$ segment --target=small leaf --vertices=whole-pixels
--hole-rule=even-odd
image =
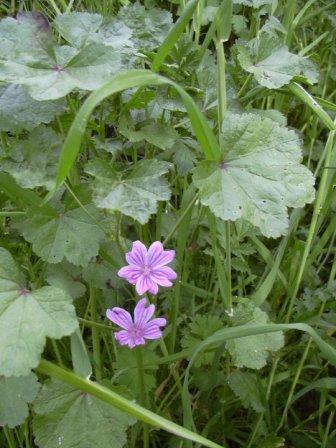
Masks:
[[[74,308],[70,297],[63,290],[48,286],[32,291],[28,291],[23,276],[16,266],[11,254],[4,249],[0,247],[0,338],[1,342],[0,361],[0,375],[11,376],[23,376],[28,374],[30,370],[38,365],[45,343],[46,337],[58,339],[74,332],[78,325]]]
[[[208,206],[214,215],[224,220],[234,221],[241,218],[258,227],[265,236],[276,237],[285,234],[288,227],[288,216],[287,207],[303,207],[305,203],[311,203],[314,198],[314,178],[312,174],[301,162],[302,157],[299,138],[295,132],[266,117],[255,114],[244,114],[240,115],[231,113],[226,116],[223,124],[221,137],[222,163],[203,161],[194,169],[193,182],[200,191],[200,197],[202,204]]]
[[[109,164],[102,160],[95,160],[88,163],[86,167],[86,172],[96,178],[92,184],[94,202],[97,207],[112,210],[117,210],[124,214],[133,218],[144,225],[149,219],[151,214],[156,213],[158,201],[167,201],[170,197],[170,190],[167,182],[162,176],[169,171],[170,164],[153,159],[151,160],[143,160],[137,163],[133,170],[128,174],[124,175],[118,172]]]
[[[245,408],[251,408],[258,412],[262,412],[265,410],[264,406],[265,400],[265,391],[261,388],[261,383],[256,374],[236,370],[230,375],[228,379],[228,383],[230,387],[236,396],[239,397],[242,403]]]
[[[26,240],[32,244],[34,252],[43,259],[49,263],[59,263],[65,259],[78,266],[86,266],[92,258],[98,254],[100,244],[105,238],[104,233],[98,225],[80,208],[68,210],[56,210],[39,207],[38,209],[30,209],[28,218],[18,220],[13,226],[19,230]],[[93,211],[93,206],[88,209]]]
[[[304,76],[309,83],[313,84],[317,82],[317,72],[314,63],[307,58],[289,52],[287,47],[276,37],[264,31],[259,37],[252,40],[245,46],[241,45],[237,45],[239,61],[243,69],[250,73],[252,73],[259,84],[270,89],[277,89],[289,83],[295,76]]]
[[[55,265],[48,264],[45,279],[48,284],[64,290],[74,299],[83,296],[86,290],[85,286],[80,280],[80,269],[70,263],[66,262],[62,262]]]
[[[35,398],[39,390],[39,384],[36,375],[30,372],[29,375],[21,377],[0,377],[0,394],[1,398],[0,403],[0,426],[6,425],[11,428],[12,428],[23,423],[28,416],[29,413],[27,403],[31,403]]]
[[[55,180],[57,169],[57,164],[62,144],[61,139],[56,132],[51,129],[44,126],[40,126],[32,131],[26,139],[18,140],[10,150],[10,155],[7,159],[3,161],[2,169],[12,175],[19,185],[25,188],[33,188],[43,186],[48,190],[52,190],[55,185]]]
[[[128,427],[134,423],[134,419],[125,413],[119,411],[112,406],[92,396],[66,384],[54,380],[46,383],[43,387],[34,404],[35,416],[33,422],[33,431],[37,445],[41,448],[78,448],[93,448],[122,448],[125,444],[127,439],[126,434]]]
[[[139,131],[135,131],[123,129],[125,136],[132,142],[139,142],[145,140],[149,143],[163,150],[171,148],[177,140],[179,136],[178,132],[172,127],[171,128],[168,124],[152,123],[142,127]]]
[[[254,335],[252,336],[238,338],[227,341],[226,346],[232,357],[234,365],[238,367],[245,367],[253,369],[259,369],[266,365],[269,354],[278,350],[284,345],[284,337],[282,332],[274,332],[276,333]],[[257,307],[248,299],[243,299],[235,308],[231,319],[234,326],[241,325],[267,324],[269,321],[268,315],[263,311]]]
[[[58,115],[62,114],[66,109],[66,103],[64,100],[48,101],[36,101],[21,87],[23,86],[12,84],[14,85],[4,85],[0,86],[0,130],[11,132],[15,132],[23,130],[31,130],[42,123],[49,123]]]

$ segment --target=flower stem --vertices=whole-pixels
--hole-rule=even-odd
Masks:
[[[92,336],[93,352],[93,356],[95,376],[98,382],[102,379],[101,369],[101,362],[100,343],[100,339],[99,330],[95,325],[91,329]],[[96,292],[93,286],[90,284],[90,310],[91,318],[94,322],[97,321],[96,300]]]
[[[143,359],[143,355],[142,348],[143,347],[139,346],[135,349],[137,365],[139,382],[140,388],[139,393],[140,391],[140,402],[142,406],[148,408],[146,388],[145,387],[145,377]],[[149,448],[149,429],[147,424],[143,422],[143,448]]]

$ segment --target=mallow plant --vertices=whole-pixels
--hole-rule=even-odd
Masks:
[[[334,376],[336,363],[335,332],[336,313],[335,188],[335,14],[333,2],[290,0],[178,0],[170,1],[85,0],[5,1],[0,4],[0,223],[0,446],[12,448],[142,448],[158,447],[261,448],[290,447],[329,448],[336,446]]]

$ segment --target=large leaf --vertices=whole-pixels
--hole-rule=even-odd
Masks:
[[[79,448],[112,448],[122,448],[127,440],[126,433],[128,426],[135,422],[133,418],[93,396],[58,381],[53,381],[45,384],[34,404],[36,415],[33,422],[33,430],[37,445],[41,448]]]
[[[153,50],[161,45],[173,25],[172,16],[169,11],[158,8],[154,8],[147,10],[138,2],[131,3],[120,9],[117,18],[124,22],[132,31],[132,39],[137,49]]]
[[[78,325],[74,308],[70,297],[63,290],[48,286],[32,291],[27,289],[24,277],[18,269],[10,253],[4,249],[0,247],[0,338],[1,342],[0,359],[0,375],[11,376],[23,376],[28,374],[30,370],[38,365],[45,343],[46,337],[60,338],[74,332]]]
[[[277,89],[290,82],[295,76],[303,76],[312,84],[317,82],[317,72],[314,63],[307,58],[289,52],[287,47],[278,38],[266,33],[261,33],[260,37],[254,39],[244,46],[242,45],[237,45],[238,51],[238,58],[242,68],[253,75],[260,85],[272,89]]]
[[[90,259],[98,254],[100,243],[104,240],[105,236],[102,230],[92,218],[85,213],[82,208],[78,208],[69,210],[56,210],[49,208],[39,208],[30,210],[27,218],[18,220],[14,225],[31,244],[35,253],[49,263],[58,263],[65,259],[78,266],[85,266],[89,263]],[[94,207],[89,207],[89,212],[93,211]]]
[[[14,132],[25,130],[30,130],[42,123],[48,123],[52,121],[54,117],[60,114],[66,110],[66,102],[62,99],[51,101],[36,101],[21,87],[23,86],[12,84],[14,85],[4,85],[0,86],[0,130]]]
[[[94,201],[97,207],[120,212],[133,218],[143,224],[149,220],[151,214],[156,212],[158,201],[167,201],[170,197],[170,191],[168,183],[163,175],[169,171],[170,164],[153,159],[139,161],[130,173],[124,174],[116,171],[108,162],[101,160],[95,160],[88,163],[86,167],[86,172],[93,176],[95,179],[92,185]]]
[[[44,126],[40,126],[32,131],[27,138],[19,140],[10,148],[8,158],[2,162],[2,169],[12,175],[19,185],[25,188],[33,188],[43,186],[48,190],[54,189],[55,183],[55,179],[57,168],[57,162],[59,157],[62,144],[62,140],[58,134],[50,128]]]
[[[11,428],[12,428],[23,423],[28,416],[28,408],[27,403],[31,403],[35,398],[39,390],[39,384],[36,377],[33,373],[29,373],[29,375],[21,377],[0,377],[0,426],[6,425]]]
[[[202,162],[195,168],[193,179],[196,186],[200,191],[200,197],[202,204],[209,206],[212,212],[221,219],[235,221],[241,217],[260,229],[265,236],[278,237],[286,232],[288,225],[288,216],[287,207],[303,207],[305,203],[311,203],[314,198],[314,179],[312,174],[301,162],[300,140],[295,132],[266,117],[255,114],[228,114],[223,124],[221,140],[222,154],[222,163],[207,161]]]
[[[282,332],[277,333],[256,335],[246,337],[238,338],[227,341],[226,346],[232,357],[233,363],[238,367],[247,367],[253,369],[260,369],[266,364],[269,354],[278,350],[284,345],[284,338]],[[264,324],[269,322],[268,315],[249,300],[245,299],[240,302],[234,310],[231,320],[234,326],[239,325]]]
[[[101,43],[121,52],[125,53],[134,52],[133,43],[131,39],[132,33],[131,29],[123,22],[115,17],[104,19],[100,14],[96,14],[85,12],[74,12],[67,14],[60,14],[55,19],[54,24],[59,32],[67,42],[76,47],[80,48],[90,43]]]
[[[47,22],[41,14],[23,14],[18,20],[8,18],[0,21],[0,42],[5,47],[0,56],[0,81],[17,84],[25,85],[32,97],[38,100],[56,99],[64,96],[72,90],[76,88],[87,90],[93,90],[101,86],[109,77],[120,69],[120,56],[116,50],[101,43],[91,43],[79,49],[68,45],[59,45],[54,41]]]

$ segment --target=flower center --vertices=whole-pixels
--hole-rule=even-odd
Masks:
[[[142,336],[142,329],[138,327],[135,325],[134,325],[131,330],[130,332],[132,337],[135,339],[136,339]]]
[[[142,269],[142,274],[145,275],[149,275],[151,272],[151,270],[149,266],[145,265]]]

